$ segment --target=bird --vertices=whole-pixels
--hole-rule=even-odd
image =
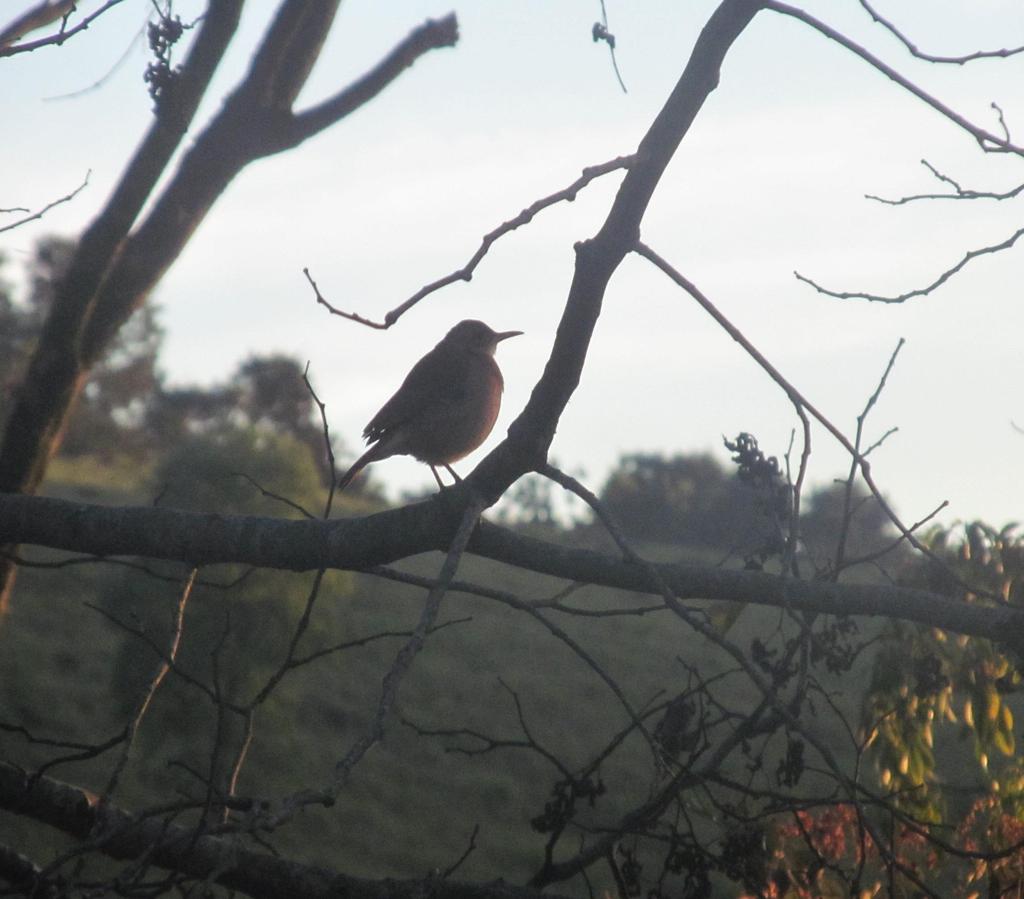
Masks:
[[[463,320],[450,329],[443,339],[415,364],[399,388],[370,421],[362,433],[369,446],[337,482],[337,490],[342,491],[366,465],[397,455],[410,455],[429,466],[440,488],[445,488],[436,467],[443,465],[455,479],[460,480],[450,465],[479,447],[490,433],[498,415],[504,382],[494,356],[498,343],[523,333],[515,330],[496,332],[479,320]]]

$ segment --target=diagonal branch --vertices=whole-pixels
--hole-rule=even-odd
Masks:
[[[421,57],[432,50],[454,46],[458,40],[458,24],[454,12],[440,19],[429,19],[414,30],[371,70],[340,92],[319,104],[293,116],[280,135],[284,148],[295,146],[337,122],[375,97]]]
[[[576,244],[576,262],[572,282],[547,364],[524,409],[510,427],[508,437],[485,458],[469,478],[493,502],[521,475],[544,464],[560,417],[580,381],[591,338],[610,278],[636,241],[641,222],[662,175],[709,95],[718,86],[723,60],[733,44],[763,5],[755,0],[725,0],[715,10],[698,37],[681,76],[641,142],[602,227],[594,237]]]
[[[610,172],[629,167],[635,159],[635,155],[619,157],[604,163],[585,168],[579,178],[567,187],[536,201],[522,210],[515,216],[484,235],[479,248],[464,266],[422,287],[406,300],[386,314],[383,321],[379,323],[358,314],[338,309],[323,297],[307,268],[302,271],[314,291],[317,303],[326,307],[330,313],[376,329],[386,329],[395,323],[402,315],[427,296],[453,283],[471,280],[476,269],[495,242],[503,236],[532,221],[539,212],[559,202],[573,202],[580,191],[594,179]]]
[[[793,404],[806,410],[838,441],[859,467],[865,482],[875,497],[880,507],[906,540],[916,549],[930,558],[934,558],[933,554],[924,546],[896,514],[873,479],[869,462],[853,443],[790,382],[779,371],[714,305],[695,285],[649,247],[638,241],[635,248],[637,253],[650,261],[679,286],[689,293],[758,364],[782,389]]]
[[[173,101],[155,120],[129,163],[105,206],[84,232],[73,257],[57,289],[53,305],[26,373],[25,383],[10,412],[0,450],[0,489],[9,491],[34,490],[42,478],[68,412],[85,380],[78,361],[80,336],[93,309],[97,294],[117,252],[191,123],[201,99],[238,25],[242,0],[213,0],[176,80]]]
[[[1011,142],[1008,137],[1000,137],[976,125],[934,97],[867,50],[838,31],[803,10],[777,0],[764,0],[764,7],[802,22],[827,38],[839,44],[862,59],[882,74],[912,94],[973,137],[984,152],[1000,152],[1024,156],[1024,148]]]
[[[475,496],[467,504],[457,531],[448,550],[436,583],[431,587],[420,618],[410,638],[399,652],[383,680],[381,694],[371,727],[336,764],[332,792],[337,793],[346,782],[353,768],[360,762],[367,752],[383,738],[385,724],[397,699],[398,689],[416,656],[421,651],[427,635],[434,626],[443,599],[455,575],[464,552],[486,504]]]
[[[157,669],[147,686],[146,690],[125,730],[125,741],[118,759],[104,789],[102,801],[108,801],[115,791],[129,759],[137,733],[144,717],[166,676],[175,664],[183,630],[185,610],[196,579],[197,569],[193,568],[189,574],[180,594],[173,622],[171,641],[165,657],[162,657]]]
[[[92,170],[88,170],[81,184],[71,192],[55,200],[51,201],[36,211],[8,225],[0,226],[0,233],[12,230],[30,222],[40,219],[48,212],[55,207],[71,201],[88,185]],[[29,211],[20,209],[17,211]],[[4,212],[8,210],[0,210],[0,212]]]
[[[6,26],[0,33],[0,58],[33,51],[44,46],[60,45],[73,36],[89,28],[92,23],[111,8],[123,2],[123,0],[108,0],[99,8],[72,27],[67,27],[68,20],[76,8],[75,0],[42,0]],[[61,19],[60,28],[56,34],[25,43],[17,43],[23,36],[46,26]]]

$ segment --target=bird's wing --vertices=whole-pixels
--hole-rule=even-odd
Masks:
[[[453,402],[457,400],[463,391],[463,379],[455,369],[459,366],[450,353],[439,353],[435,350],[422,357],[411,370],[401,386],[377,413],[365,428],[363,435],[368,441],[377,441],[388,432],[404,423],[412,416],[423,411],[425,407]]]

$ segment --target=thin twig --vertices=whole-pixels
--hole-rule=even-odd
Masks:
[[[323,514],[325,520],[330,517],[337,480],[336,462],[331,441],[329,427],[326,415],[326,404],[322,402],[313,387],[309,377],[309,370],[310,364],[308,360],[303,372],[303,380],[309,393],[317,407],[320,415],[326,455],[329,467],[330,484]]]
[[[85,30],[100,16],[108,10],[122,2],[122,0],[108,0],[104,5],[71,28],[67,28],[68,16],[74,11],[76,4],[70,0],[55,3],[44,0],[5,27],[0,34],[0,57],[12,56],[17,54],[31,52],[44,46],[62,44],[72,36]],[[62,19],[60,29],[56,34],[27,43],[16,44],[24,35],[47,25],[58,18]]]
[[[824,287],[797,271],[793,273],[797,279],[809,285],[821,294],[839,299],[861,299],[888,304],[899,304],[916,297],[928,295],[960,271],[973,260],[981,256],[995,253],[1011,248],[1024,234],[1024,228],[1022,228],[1000,243],[982,247],[967,252],[959,262],[943,272],[933,281],[925,287],[917,288],[895,296],[889,296],[859,291],[837,291]]]
[[[174,659],[170,658],[162,647],[142,628],[133,626],[123,621],[107,610],[90,602],[84,602],[83,604],[99,614],[116,626],[142,641],[163,661],[167,663],[171,671],[187,683],[204,693],[212,702],[216,702],[216,696],[211,688],[179,666]]]
[[[468,858],[476,848],[476,838],[479,832],[479,824],[475,824],[470,837],[467,847],[457,860],[447,867],[440,875],[441,879],[446,879],[456,872]]]
[[[179,596],[173,619],[171,637],[166,656],[162,658],[154,675],[148,685],[146,691],[126,729],[126,739],[119,758],[106,784],[102,801],[109,801],[116,789],[133,747],[136,735],[158,689],[175,663],[182,636],[185,610],[194,585],[198,569],[193,567],[187,577]]]
[[[278,668],[268,677],[264,685],[256,694],[248,706],[250,710],[263,703],[269,696],[276,686],[290,669],[294,666],[295,654],[302,637],[308,629],[315,603],[319,595],[326,569],[321,568],[316,572],[301,615],[291,636],[285,656]]]
[[[436,586],[428,594],[421,616],[411,637],[399,652],[383,679],[381,693],[372,724],[365,734],[357,740],[343,758],[336,763],[331,793],[336,795],[347,780],[353,769],[373,746],[382,739],[386,722],[396,701],[399,687],[415,658],[423,647],[425,640],[437,617],[443,599],[456,572],[463,553],[486,505],[484,500],[473,494],[468,502],[441,569]]]
[[[911,55],[922,60],[935,63],[963,65],[974,60],[990,58],[1005,58],[1024,52],[1024,46],[1008,49],[1002,49],[987,51],[975,51],[968,54],[957,56],[939,56],[926,53],[922,51],[899,29],[890,21],[879,14],[870,4],[867,0],[860,0],[861,6],[866,10],[873,20],[881,25],[902,43]]]
[[[573,638],[563,629],[543,616],[539,610],[547,603],[531,604],[510,593],[475,587],[452,581],[448,586],[448,590],[466,592],[479,596],[496,600],[510,607],[526,613],[539,623],[553,636],[564,644],[607,685],[635,726],[653,746],[652,740],[642,723],[641,717],[634,709],[620,686],[615,680],[580,643]],[[440,582],[379,566],[366,572],[393,580],[434,588]],[[645,611],[654,611],[649,608]]]
[[[870,464],[844,434],[791,384],[779,371],[714,305],[695,285],[645,244],[638,242],[634,251],[650,261],[698,302],[726,331],[771,377],[794,403],[799,403],[835,438],[859,465],[863,477],[885,513],[905,538],[918,550],[929,557],[939,561],[905,526],[885,499],[871,476]]]
[[[71,201],[88,185],[92,170],[88,170],[83,182],[76,188],[66,195],[47,204],[37,211],[13,223],[0,227],[0,233],[12,230],[33,221],[40,219],[49,211],[55,207]],[[0,210],[0,212],[26,211],[19,207],[9,210]]]
[[[921,159],[921,164],[926,167],[937,180],[948,185],[953,188],[953,193],[938,193],[910,195],[895,199],[884,198],[873,194],[865,194],[865,198],[887,205],[898,206],[921,200],[936,199],[968,200],[983,199],[990,199],[998,201],[1013,199],[1024,191],[1024,183],[1004,192],[980,191],[963,188],[956,180],[941,172],[925,159]]]
[[[241,471],[231,472],[236,477],[241,478],[245,480],[265,497],[285,505],[297,511],[306,518],[314,521],[317,517],[307,510],[300,504],[282,495],[276,493],[267,489],[258,481],[247,473]]]
[[[777,0],[761,0],[762,7],[790,17],[807,25],[820,34],[858,56],[882,74],[912,94],[973,137],[984,152],[996,152],[1024,156],[1024,148],[1013,143],[1006,137],[1000,137],[974,124],[889,66],[879,58],[845,35],[803,10]]]
[[[255,710],[250,708],[245,717],[245,728],[243,738],[238,750],[228,778],[226,799],[224,807],[224,819],[226,822],[230,807],[230,801],[236,798],[239,778],[253,741],[255,732],[254,720],[255,716]]]
[[[845,480],[843,510],[840,526],[840,533],[836,542],[836,552],[833,567],[833,577],[836,581],[844,568],[844,560],[849,531],[853,515],[852,509],[853,491],[858,467],[857,456],[851,458],[849,473]],[[901,336],[892,354],[873,393],[869,397],[862,412],[857,416],[854,445],[858,455],[864,456],[878,444],[872,445],[868,451],[861,452],[864,426],[868,415],[877,402],[895,364],[898,354],[906,342]]]
[[[422,287],[406,300],[386,314],[382,322],[377,322],[355,313],[342,310],[334,306],[323,297],[306,267],[302,271],[313,289],[318,304],[325,306],[331,313],[371,328],[382,330],[390,327],[406,312],[427,296],[446,286],[459,281],[470,281],[475,270],[495,242],[504,235],[528,223],[541,211],[557,203],[574,201],[579,191],[598,177],[620,169],[628,168],[635,159],[635,155],[619,157],[601,164],[585,168],[579,178],[566,188],[538,200],[484,236],[479,248],[464,266]]]

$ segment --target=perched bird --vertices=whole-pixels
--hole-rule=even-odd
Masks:
[[[493,357],[499,342],[522,333],[518,331],[496,332],[479,320],[464,320],[453,327],[442,340],[413,367],[398,390],[371,420],[362,435],[371,445],[338,481],[338,489],[342,491],[366,465],[396,455],[410,455],[430,466],[439,487],[444,487],[435,466],[443,466],[457,479],[450,465],[476,449],[489,436],[498,415],[504,379]]]

